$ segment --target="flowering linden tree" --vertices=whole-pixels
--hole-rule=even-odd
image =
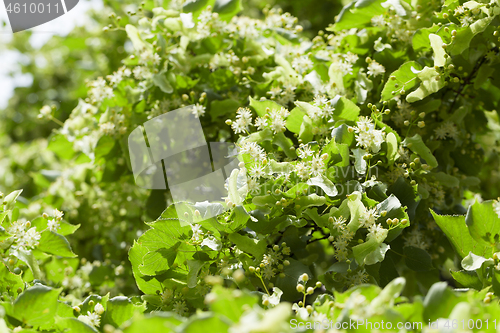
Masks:
[[[0,331],[151,332],[213,332],[374,331],[426,331],[432,328],[497,331],[495,319],[500,317],[500,261],[499,120],[500,83],[494,74],[500,70],[500,1],[356,0],[347,5],[312,39],[296,17],[277,8],[265,7],[260,18],[245,16],[240,0],[191,1],[144,2],[123,19],[113,12],[104,26],[103,36],[121,35],[124,53],[116,67],[112,65],[85,81],[86,94],[77,100],[67,119],[58,119],[60,105],[48,98],[37,117],[59,124],[47,140],[36,143],[48,149],[33,184],[35,195],[23,197],[20,190],[0,196],[1,298]],[[186,106],[201,123],[207,142],[233,142],[239,150],[237,165],[226,181],[226,202],[175,202],[169,190],[146,190],[136,185],[130,162],[128,136],[146,121]],[[15,162],[6,159],[0,166],[14,170]],[[0,179],[13,179],[13,170]],[[359,326],[342,326],[353,321]]]

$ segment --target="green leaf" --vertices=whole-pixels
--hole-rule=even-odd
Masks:
[[[37,249],[43,252],[52,254],[63,257],[77,257],[72,251],[71,247],[69,243],[64,236],[61,235],[48,230],[46,230],[41,233],[41,237],[39,243],[40,243]]]
[[[241,251],[248,253],[252,255],[257,259],[261,258],[266,251],[266,240],[261,240],[253,239],[247,236],[242,235],[237,233],[229,234],[229,240],[235,244]]]
[[[414,136],[405,138],[405,140],[401,143],[417,154],[423,159],[425,160],[425,163],[434,168],[438,166],[438,163],[436,159],[429,148],[425,144],[419,134],[415,134]]]
[[[303,143],[307,143],[311,141],[313,138],[313,128],[312,121],[307,115],[303,115],[303,120],[301,124],[299,134],[299,138]]]
[[[54,316],[56,312],[58,304],[57,300],[62,289],[62,288],[55,289],[38,284],[36,284],[25,291],[14,301],[11,316],[23,322],[36,327],[43,326],[47,326],[54,323]]]
[[[451,274],[456,281],[465,287],[469,288],[473,288],[477,290],[481,290],[483,285],[478,276],[476,272],[466,271],[467,270],[463,270],[459,271],[450,271]]]
[[[188,260],[187,263],[189,270],[187,277],[187,287],[192,288],[196,287],[198,280],[198,276],[199,272],[203,266],[208,263],[206,261],[196,260]]]
[[[257,114],[259,117],[263,117],[269,112],[265,111],[269,108],[269,110],[279,110],[283,107],[281,105],[271,100],[267,100],[259,101],[250,97],[249,98],[250,101],[249,106],[253,109],[254,109]]]
[[[368,153],[365,150],[358,148],[352,150],[355,160],[354,167],[355,165],[356,172],[362,175],[366,174],[367,165],[366,160],[362,158]]]
[[[210,291],[215,296],[210,304],[211,311],[227,318],[234,323],[238,323],[243,313],[249,308],[253,307],[257,303],[258,299],[255,295],[251,294],[247,291],[233,290],[221,287],[222,286],[216,286]]]
[[[142,313],[147,307],[143,304],[137,305],[133,304],[129,298],[122,296],[116,296],[108,301],[106,304],[106,310],[103,316],[101,325],[103,326],[107,324],[113,325],[115,327],[119,327],[128,320],[132,319],[135,313]]]
[[[205,312],[191,317],[189,321],[184,328],[183,333],[206,333],[208,327],[213,332],[227,332],[230,326],[224,319],[223,321],[223,316],[214,314],[209,312]]]
[[[328,28],[327,30],[332,31],[336,31],[347,30],[353,28],[360,28],[368,25],[373,17],[384,13],[385,9],[381,6],[382,0],[358,0],[350,3],[344,7],[340,13],[336,22],[332,28]]]
[[[161,89],[161,91],[165,93],[170,94],[173,92],[173,88],[169,82],[168,81],[164,72],[159,72],[161,73],[155,74],[153,75],[152,79],[154,84]]]
[[[447,49],[449,51],[450,55],[454,56],[462,53],[469,48],[470,43],[473,37],[478,34],[484,31],[488,26],[494,18],[494,16],[487,17],[478,20],[469,26],[459,29],[458,30],[455,38]]]
[[[146,327],[149,332],[153,332],[172,333],[177,332],[177,328],[182,324],[182,317],[178,317],[178,316],[171,312],[154,312],[145,315],[144,318],[134,319],[129,326],[124,329],[124,333],[144,333]]]
[[[431,210],[431,212],[436,223],[445,234],[450,241],[461,258],[463,258],[468,255],[468,253],[472,251],[474,245],[474,241],[470,234],[467,226],[465,222],[465,216],[459,216],[439,215]]]
[[[210,105],[210,114],[212,121],[214,121],[219,117],[224,116],[229,117],[229,115],[232,115],[236,113],[237,109],[241,106],[240,102],[237,101],[233,99],[226,99],[221,101],[217,100],[212,101]]]
[[[274,144],[280,147],[286,155],[288,157],[294,159],[298,156],[296,154],[294,147],[294,145],[291,139],[287,138],[284,134],[284,133],[281,132],[274,135],[273,144]]]
[[[429,271],[433,269],[432,260],[429,254],[424,250],[416,247],[410,246],[405,246],[403,250],[404,251],[405,261],[407,267],[414,271],[421,272]]]
[[[241,0],[216,0],[213,7],[213,11],[219,13],[220,18],[223,20],[228,21],[237,14],[243,9],[241,2]]]
[[[74,155],[75,153],[73,149],[73,143],[69,142],[64,135],[60,134],[54,134],[56,135],[52,135],[49,139],[48,147],[47,148],[55,153],[60,157],[64,159],[71,159]]]
[[[500,219],[495,211],[493,207],[493,201],[487,201],[480,203],[476,201],[474,204],[469,207],[465,220],[470,234],[475,241],[481,243],[490,248],[488,252],[491,255],[500,250],[500,248],[498,248],[500,232]]]
[[[338,191],[334,184],[327,178],[323,175],[318,176],[313,178],[310,178],[307,182],[307,184],[312,186],[316,186],[322,189],[328,196],[333,197],[337,195]]]
[[[24,284],[22,279],[20,275],[17,275],[11,272],[10,271],[4,263],[0,263],[0,292],[6,292],[8,286],[8,290],[15,291],[19,288],[23,288]]]
[[[72,332],[85,333],[97,333],[98,331],[94,328],[81,321],[76,318],[67,317],[63,318],[60,318],[56,317],[56,323],[60,330],[67,330]]]
[[[424,309],[423,316],[425,321],[434,321],[439,318],[447,318],[457,303],[460,302],[460,298],[455,295],[452,290],[449,289],[446,282],[439,282],[432,285],[427,294],[424,300]]]
[[[242,205],[243,202],[248,192],[247,180],[246,179],[246,174],[241,174],[239,169],[234,169],[231,174],[227,180],[228,186],[228,197],[231,202],[236,205]]]
[[[16,201],[17,199],[23,191],[24,190],[16,190],[7,195],[3,200],[3,205],[5,205],[4,210],[5,211],[12,210],[15,206]]]
[[[310,270],[307,266],[296,260],[289,257],[290,265],[284,267],[284,277],[278,277],[276,281],[275,286],[283,291],[282,301],[291,301],[300,297],[301,294],[298,293],[296,289],[297,282],[300,276],[305,273],[309,275],[309,276],[313,276]]]
[[[375,251],[381,250],[380,246],[383,240],[378,241],[376,237],[373,237],[361,244],[352,247],[352,250],[357,263],[360,265],[366,264],[369,265],[373,262],[373,263],[377,263],[373,261],[379,256],[375,254],[368,259],[368,262],[365,262],[365,258]]]
[[[41,279],[41,274],[39,266],[37,260],[33,254],[31,250],[25,250],[21,248],[17,249],[13,254],[19,259],[23,261],[27,264],[31,271],[33,275],[34,279]]]
[[[132,267],[133,274],[137,285],[140,290],[146,294],[156,294],[156,290],[163,290],[161,283],[157,280],[151,277],[148,277],[140,272],[139,267],[142,263],[142,259],[147,252],[148,254],[148,249],[144,246],[134,241],[133,245],[130,249],[128,254]]]
[[[413,68],[418,71],[422,69],[422,66],[418,63],[414,61],[409,61],[400,66],[399,68],[390,75],[390,79],[386,81],[385,85],[382,91],[381,98],[382,101],[387,101],[397,96],[402,89],[409,91],[413,88],[418,84],[417,74],[412,71],[412,67]],[[396,79],[392,79],[393,76]],[[397,92],[394,94],[391,92]]]
[[[390,246],[384,243],[381,243],[375,250],[367,255],[364,259],[365,266],[366,265],[372,265],[383,261],[385,257],[386,252],[390,249]]]
[[[439,74],[435,68],[425,66],[417,75],[421,82],[420,86],[416,90],[406,96],[406,101],[411,103],[419,101],[432,94],[438,91],[445,86],[445,81],[444,76]]]
[[[301,108],[297,107],[296,107],[294,108],[293,108],[286,120],[286,128],[293,133],[298,134],[299,134],[302,122],[303,122],[303,118],[306,114]]]
[[[350,100],[344,97],[340,97],[335,105],[335,109],[333,113],[333,116],[339,119],[343,119],[349,121],[355,122],[359,118],[360,109],[357,105]]]

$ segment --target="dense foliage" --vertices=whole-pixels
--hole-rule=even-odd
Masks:
[[[201,332],[209,327],[215,332],[270,332],[338,330],[350,331],[455,329],[497,331],[500,308],[500,218],[498,158],[500,84],[494,73],[500,70],[500,1],[447,1],[359,0],[346,5],[334,20],[331,12],[310,22],[332,22],[312,39],[296,17],[277,8],[264,8],[261,15],[245,16],[240,1],[195,1],[157,4],[151,1],[94,16],[104,27],[100,33],[78,28],[67,38],[54,38],[39,51],[49,63],[42,72],[36,70],[33,86],[16,91],[3,121],[1,176],[0,237],[1,275],[0,331],[136,332],[143,331]],[[229,175],[226,202],[182,203],[184,214],[178,214],[169,190],[145,190],[136,185],[131,169],[127,138],[134,129],[157,116],[188,105],[202,124],[207,141],[235,142],[239,150],[239,166]],[[73,62],[62,65],[53,54],[63,50]],[[72,66],[87,61],[91,64],[71,76]],[[15,47],[36,58],[35,50],[23,50],[20,43]],[[213,211],[221,212],[216,218],[205,218]],[[19,128],[19,113],[27,125]]]

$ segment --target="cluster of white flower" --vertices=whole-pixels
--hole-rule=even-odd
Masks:
[[[311,59],[306,55],[302,55],[302,56],[295,57],[292,61],[291,66],[292,64],[293,69],[302,75],[308,71],[313,68],[313,63]]]
[[[98,303],[94,306],[94,310],[93,312],[87,311],[87,315],[80,315],[77,319],[92,327],[99,327],[100,325],[101,316],[104,312],[105,311],[103,306],[99,303]]]
[[[376,222],[380,215],[376,207],[372,207],[374,208],[366,209],[366,207],[363,213],[360,217],[360,222],[363,227],[368,228],[372,227]]]
[[[132,72],[129,68],[125,67],[120,67],[117,71],[110,75],[106,77],[112,86],[115,87],[125,78],[131,76]]]
[[[405,246],[411,246],[419,248],[425,250],[427,250],[429,246],[428,242],[425,240],[425,236],[423,232],[420,230],[416,228],[414,228],[411,232],[407,233],[405,237],[404,236],[405,242]]]
[[[348,245],[354,236],[354,234],[347,226],[347,221],[344,217],[340,216],[341,217],[330,217],[329,220],[330,225],[329,228],[331,233],[335,232],[339,235],[335,236],[331,234],[328,240],[332,243],[335,248],[335,256],[338,261],[344,261],[348,259],[349,252]]]
[[[272,129],[275,134],[286,131],[286,118],[289,116],[290,112],[285,108],[283,107],[278,110],[279,109],[274,109],[269,112],[270,124],[271,129]]]
[[[171,310],[181,316],[185,315],[187,313],[188,309],[184,300],[181,293],[175,290],[169,289],[165,289],[160,296],[162,307],[166,310]]]
[[[294,83],[290,82],[284,82],[283,81],[281,89],[279,86],[272,87],[268,93],[266,94],[270,95],[270,99],[274,100],[280,104],[283,105],[287,105],[292,102],[295,101],[296,96],[295,91],[297,87]]]
[[[347,285],[351,287],[354,286],[363,284],[367,282],[368,282],[369,276],[366,271],[365,269],[360,269],[350,274],[346,277],[347,281]],[[364,303],[364,300],[359,299],[360,302]],[[365,296],[359,295],[360,296],[364,297]]]
[[[369,76],[376,77],[385,73],[385,67],[379,63],[374,60],[371,60],[368,65],[367,68],[367,73]]]
[[[217,33],[224,32],[226,26],[225,22],[219,19],[218,13],[213,13],[211,7],[207,7],[207,9],[203,10],[198,17],[198,21],[196,25],[196,29],[198,33],[198,38],[201,39],[208,37],[213,33]]]
[[[88,85],[90,89],[89,90],[89,97],[93,104],[94,103],[99,103],[103,101],[104,99],[108,98],[112,98],[114,95],[113,89],[107,85],[107,81],[100,77],[95,80],[90,82]]]
[[[327,120],[332,116],[335,109],[332,105],[333,105],[333,100],[329,99],[324,95],[316,95],[313,101],[313,105],[318,108],[310,108],[308,111],[308,116],[314,121],[321,119],[325,119]]]
[[[141,53],[139,57],[139,64],[143,65],[147,65],[152,64],[155,66],[159,65],[161,58],[160,56],[149,49],[144,49]]]
[[[206,111],[206,107],[204,105],[197,103],[196,103],[193,108],[193,114],[198,118],[204,115]]]
[[[153,74],[149,68],[145,66],[136,66],[132,71],[134,78],[138,80],[145,80],[151,77]]]
[[[437,139],[442,140],[446,139],[447,138],[457,139],[458,135],[458,130],[456,126],[453,122],[449,121],[447,121],[438,126],[434,131],[435,134]]]
[[[367,240],[374,238],[375,239],[379,242],[381,242],[386,238],[388,233],[388,229],[383,228],[381,224],[379,222],[378,224],[374,224],[372,225],[368,228],[369,232],[367,236]]]
[[[41,237],[40,233],[36,231],[36,227],[31,227],[31,222],[27,221],[17,220],[19,221],[14,221],[8,229],[9,234],[13,235],[14,239],[14,243],[12,246],[13,249],[30,249],[34,248],[39,245],[39,241]]]
[[[357,145],[369,150],[374,153],[380,152],[381,145],[384,141],[385,137],[385,134],[383,130],[375,130],[375,126],[372,121],[372,119],[367,117],[361,116],[356,123],[357,125],[354,129],[356,136]]]
[[[241,108],[241,107],[237,110],[237,114],[236,118],[238,118],[233,122],[232,122],[231,126],[235,134],[248,132],[249,130],[249,126],[251,125],[252,121],[252,115],[251,111],[247,108]],[[259,127],[260,128],[262,124],[257,122],[259,121],[257,119],[256,122],[255,126]]]
[[[265,150],[259,145],[255,142],[247,140],[242,140],[239,145],[239,153],[242,154],[249,154],[252,159],[253,160],[258,163],[260,163],[267,159],[267,156]]]
[[[64,213],[63,212],[58,210],[59,209],[55,209],[53,212],[53,219],[48,220],[49,216],[47,213],[43,213],[43,218],[47,219],[47,229],[53,232],[57,232],[57,231],[60,227],[60,222],[61,222],[64,215]]]

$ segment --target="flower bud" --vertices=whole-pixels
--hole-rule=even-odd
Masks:
[[[296,287],[296,290],[300,293],[304,292],[304,286],[302,284],[298,284]]]
[[[308,287],[306,293],[309,294],[309,295],[314,293],[314,288],[312,287]]]

